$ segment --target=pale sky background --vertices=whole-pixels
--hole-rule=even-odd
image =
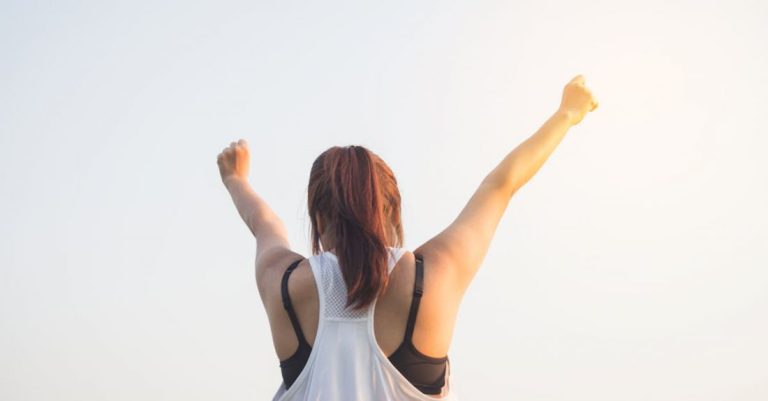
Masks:
[[[392,167],[400,182],[407,249],[414,249],[453,221],[484,176],[510,151],[534,132],[559,105],[564,84],[581,73],[601,106],[570,131],[537,175],[512,198],[482,267],[463,300],[451,349],[454,388],[463,400],[500,399],[535,401],[614,400],[768,400],[768,173],[766,123],[768,104],[768,4],[764,1],[651,1],[478,1],[152,2],[3,1],[0,9],[0,399],[5,401],[268,400],[282,381],[254,278],[255,243],[220,181],[215,156],[234,139],[247,138],[252,149],[251,183],[285,221],[295,250],[310,254],[305,191],[312,160],[329,146],[359,144],[377,153]]]

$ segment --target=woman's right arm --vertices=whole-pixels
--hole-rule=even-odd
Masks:
[[[587,113],[597,108],[597,103],[584,85],[583,77],[579,75],[574,78],[565,86],[560,107],[534,134],[514,149],[487,175],[456,219],[443,231],[413,251],[424,256],[425,264],[433,266],[454,286],[458,295],[462,296],[482,263],[499,222],[505,211],[512,195],[536,173],[560,142],[569,128],[579,123]]]

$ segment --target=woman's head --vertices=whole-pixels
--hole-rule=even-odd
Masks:
[[[312,252],[316,254],[323,250],[333,250],[338,259],[348,290],[348,304],[360,309],[371,303],[387,285],[388,246],[403,246],[403,232],[400,214],[400,195],[394,174],[382,159],[364,147],[352,145],[344,147],[333,146],[318,156],[311,168],[308,190],[308,211],[312,226]]]

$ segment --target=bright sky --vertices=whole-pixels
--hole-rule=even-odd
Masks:
[[[329,146],[359,144],[377,153],[392,167],[400,182],[407,249],[414,249],[452,222],[481,180],[512,149],[532,134],[558,106],[564,84],[581,73],[601,106],[571,130],[536,176],[512,198],[482,267],[464,298],[451,349],[454,388],[463,400],[502,399],[543,401],[768,400],[768,212],[768,139],[764,128],[768,99],[768,3],[761,1],[456,1],[174,2],[3,2],[0,6],[0,327],[0,399],[11,401],[268,400],[281,384],[280,372],[254,279],[255,244],[219,179],[215,156],[234,139],[247,138],[252,151],[251,183],[285,221],[296,251],[310,254],[305,191],[312,160]]]

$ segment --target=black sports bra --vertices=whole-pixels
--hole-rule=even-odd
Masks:
[[[416,255],[416,277],[414,285],[413,295],[403,342],[388,358],[391,362],[406,379],[424,394],[440,394],[445,382],[446,367],[450,363],[447,355],[440,358],[429,357],[418,351],[412,342],[412,338],[416,317],[423,292],[423,259],[420,255]],[[312,349],[304,337],[288,293],[288,279],[291,273],[303,258],[292,263],[285,272],[282,279],[281,290],[283,305],[288,314],[297,337],[299,345],[294,354],[287,359],[279,362],[286,389],[290,387],[302,371],[308,359]]]

